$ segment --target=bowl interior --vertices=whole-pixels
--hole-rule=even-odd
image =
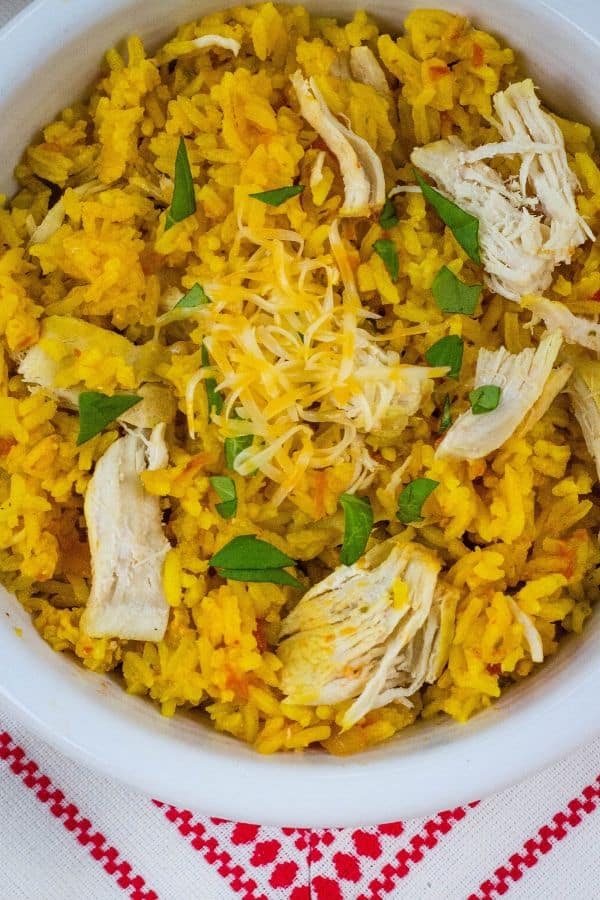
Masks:
[[[162,799],[231,818],[298,826],[323,826],[373,823],[426,813],[475,798],[512,782],[554,759],[600,730],[600,712],[596,697],[600,663],[600,616],[597,610],[583,636],[565,641],[560,653],[537,674],[509,692],[489,710],[462,726],[450,721],[421,724],[357,758],[338,759],[312,752],[266,758],[205,726],[200,716],[161,717],[151,704],[125,694],[116,681],[84,670],[63,654],[55,654],[38,636],[23,609],[7,592],[0,589],[0,658],[4,661],[0,690],[42,735],[69,754]],[[103,51],[135,31],[151,46],[167,36],[177,24],[225,5],[192,0],[106,0],[78,0],[77,5],[55,0],[38,0],[0,34],[0,54],[3,60],[0,107],[3,134],[0,167],[0,192],[12,190],[12,169],[35,132],[94,81]],[[440,0],[439,6],[471,16],[483,28],[497,33],[521,54],[524,69],[540,85],[545,101],[559,113],[576,116],[593,125],[600,121],[600,99],[594,78],[599,43],[538,0]],[[392,30],[399,30],[406,12],[425,3],[382,0],[364,5]],[[348,18],[357,6],[347,0],[322,4],[315,0],[307,7]]]

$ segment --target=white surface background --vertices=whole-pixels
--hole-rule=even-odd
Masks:
[[[509,896],[529,900],[600,900],[600,813],[592,809],[600,803],[600,740],[539,775],[469,810],[407,876],[381,897],[446,900],[460,900],[469,896],[502,865],[510,868],[509,859],[546,824],[554,827],[553,818],[560,810],[581,809],[571,801],[588,785],[596,784],[595,800],[575,817],[575,826],[546,854],[517,881],[509,883]],[[78,767],[23,730],[5,705],[0,704],[0,732],[7,730],[26,753],[91,823],[90,829],[104,834],[106,846],[112,845],[144,880],[143,897],[152,889],[161,900],[225,900],[241,896],[190,845],[154,804],[116,783]],[[79,842],[10,768],[11,759],[0,760],[0,900],[106,900],[128,896],[139,900],[132,885],[122,887]],[[358,884],[340,879],[337,897],[330,886],[316,900],[356,900],[359,890],[407,845],[410,837],[423,833],[424,822],[406,822],[403,834],[387,842],[384,856],[376,861],[360,858],[363,880]],[[269,866],[249,866],[247,847],[243,851],[228,842],[229,826],[215,825],[197,816],[221,847],[246,866],[248,877],[257,881],[254,897],[265,896],[270,900],[288,900],[292,892],[268,885]],[[320,844],[324,857],[312,864],[312,877],[338,878],[332,860],[335,853],[354,853],[350,832],[337,832],[329,849]],[[261,839],[278,840],[282,845],[279,858],[296,861],[299,869],[298,885],[308,884],[307,853],[298,851],[291,838],[274,829],[261,829]],[[573,0],[556,7],[575,12],[581,24],[598,21],[600,4],[586,0]],[[27,0],[0,0],[0,26],[27,4]],[[316,888],[297,899],[308,900],[320,892]]]

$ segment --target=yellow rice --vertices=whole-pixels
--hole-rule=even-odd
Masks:
[[[318,75],[327,101],[380,154],[388,185],[413,178],[407,157],[413,146],[456,133],[472,147],[492,139],[491,96],[518,76],[512,51],[462,18],[442,11],[418,10],[409,15],[400,38],[388,35],[361,11],[346,25],[295,8],[267,4],[236,8],[187,24],[152,58],[133,36],[122,50],[110,50],[89,98],[64,110],[27,149],[15,172],[20,188],[12,202],[0,197],[0,325],[5,359],[0,376],[0,574],[30,611],[37,630],[54,649],[74,654],[87,669],[120,672],[126,691],[151,697],[165,715],[201,706],[217,729],[229,733],[266,753],[318,745],[335,754],[351,753],[388,738],[414,721],[444,712],[463,722],[533,670],[528,645],[506,597],[516,595],[542,636],[546,656],[555,652],[565,631],[581,632],[597,592],[599,513],[593,501],[595,470],[565,398],[560,396],[527,437],[514,437],[488,459],[473,463],[436,459],[438,389],[395,444],[371,446],[381,464],[368,494],[393,535],[404,530],[395,517],[400,484],[424,475],[441,483],[426,505],[424,523],[404,529],[440,553],[450,582],[463,589],[449,661],[437,683],[423,690],[412,709],[396,705],[376,710],[344,734],[339,727],[340,707],[296,707],[282,701],[276,647],[282,610],[298,594],[280,585],[225,582],[208,568],[212,553],[237,534],[255,533],[307,565],[309,584],[338,565],[341,523],[337,500],[352,480],[352,463],[302,475],[279,507],[272,503],[273,485],[261,473],[235,477],[239,502],[237,518],[225,522],[217,513],[208,475],[223,472],[222,431],[206,421],[200,391],[196,392],[195,440],[181,427],[169,435],[170,466],[143,474],[146,490],[161,498],[172,548],[164,566],[164,587],[171,611],[166,637],[159,643],[89,638],[78,626],[90,587],[90,562],[82,512],[83,495],[94,465],[119,434],[115,427],[77,448],[77,416],[62,409],[45,390],[29,391],[15,371],[19,354],[36,342],[45,315],[69,315],[123,332],[132,342],[150,340],[161,294],[170,286],[214,282],[240,270],[257,246],[235,239],[242,210],[249,229],[292,228],[304,238],[307,257],[329,255],[327,232],[343,198],[339,170],[325,165],[320,184],[280,210],[246,202],[249,193],[307,179],[319,149],[293,101],[288,78],[300,65],[307,75]],[[477,317],[443,316],[430,295],[432,279],[443,263],[473,282],[479,273],[418,193],[398,198],[399,223],[390,231],[399,253],[400,279],[394,284],[371,245],[383,233],[376,222],[342,225],[363,303],[382,314],[378,327],[392,334],[389,347],[405,353],[405,361],[422,363],[425,349],[445,334],[461,334],[466,344],[457,408],[464,408],[478,350],[481,346],[517,352],[532,342],[518,306],[487,292]],[[557,269],[549,296],[566,302],[575,314],[596,316],[600,276],[600,247],[588,243],[576,251],[572,265]],[[581,183],[580,211],[600,233],[600,174],[589,127],[559,119],[572,166]],[[172,179],[179,135],[185,135],[196,186],[197,215],[165,232],[161,175]],[[365,42],[375,50],[395,85],[389,106],[373,89],[326,74],[338,53]],[[83,356],[73,379],[105,392],[135,388],[130,371],[102,345]],[[176,394],[181,414],[189,414],[184,388],[199,365],[196,342],[185,324],[167,333],[184,348],[157,372]],[[239,58],[220,50],[179,55],[181,43],[212,32],[241,42]],[[65,220],[47,240],[30,246],[29,235],[61,194]],[[72,189],[97,177],[103,189],[86,196]],[[400,480],[394,474],[408,458]]]

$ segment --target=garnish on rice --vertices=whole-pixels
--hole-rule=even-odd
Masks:
[[[373,526],[373,514],[369,498],[358,497],[352,494],[345,493],[340,496],[340,503],[344,511],[344,532],[342,549],[340,555],[341,562],[345,565],[351,565],[357,561],[364,552]]]
[[[182,136],[179,142],[175,164],[173,194],[170,207],[165,220],[165,230],[193,215],[196,210],[196,204],[194,186],[185,140]]]
[[[134,395],[121,394],[112,396],[108,396],[99,392],[86,392],[81,393],[78,398],[80,423],[77,444],[81,445],[102,432],[103,429],[132,407],[142,402],[142,397]]]
[[[234,538],[211,557],[210,562],[222,577],[231,580],[274,583],[300,588],[303,586],[285,569],[296,565],[295,561],[266,541],[259,539],[254,535],[241,535]]]
[[[304,187],[303,185],[291,185],[248,195],[252,198],[260,201],[268,205],[277,207],[283,204],[289,199],[302,194]]]

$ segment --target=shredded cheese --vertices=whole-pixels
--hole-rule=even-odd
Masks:
[[[350,251],[340,235],[337,222],[330,227],[330,252],[313,259],[301,256],[302,240],[296,232],[278,229],[253,229],[240,219],[237,240],[252,241],[258,248],[243,269],[210,284],[211,313],[198,324],[194,337],[204,341],[212,362],[190,375],[186,393],[186,409],[190,431],[194,434],[195,424],[207,415],[205,392],[197,389],[209,377],[214,377],[224,402],[222,411],[211,418],[220,427],[221,438],[251,433],[255,440],[236,457],[235,470],[246,475],[259,470],[277,485],[272,503],[280,503],[308,469],[320,469],[342,461],[353,463],[352,486],[365,487],[373,477],[376,466],[365,447],[365,435],[392,436],[400,432],[444,370],[401,364],[398,352],[382,348],[369,332],[367,322],[377,316],[362,306],[353,273]]]

